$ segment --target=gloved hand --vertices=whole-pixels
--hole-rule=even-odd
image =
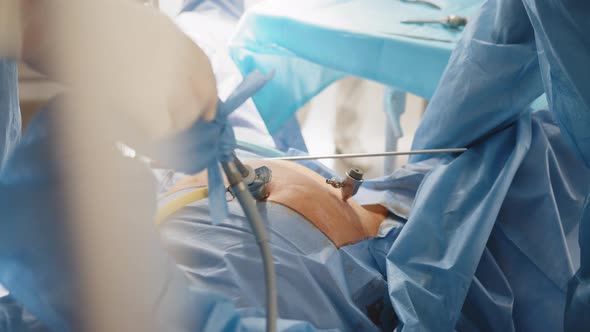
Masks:
[[[152,140],[190,127],[201,115],[210,120],[214,118],[217,100],[217,93],[214,75],[207,56],[166,17],[154,9],[129,1],[110,0],[94,1],[43,0],[23,0],[23,43],[22,56],[37,69],[101,105],[108,104],[116,106],[104,110],[116,109],[125,111],[126,115],[114,118],[123,121],[131,121]]]

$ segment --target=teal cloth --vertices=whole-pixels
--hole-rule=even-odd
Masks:
[[[432,96],[461,32],[447,29],[439,25],[410,25],[399,23],[405,19],[441,18],[450,14],[472,16],[481,4],[482,0],[437,0],[443,9],[438,11],[423,5],[391,0],[367,0],[337,1],[304,0],[300,1],[269,1],[248,11],[242,18],[235,35],[230,42],[230,53],[243,75],[255,70],[266,72],[276,69],[276,78],[254,97],[254,101],[270,132],[274,133],[305,103],[333,82],[348,75],[358,76],[404,90],[426,98]],[[389,33],[400,33],[454,41],[450,43],[416,39],[392,35]]]

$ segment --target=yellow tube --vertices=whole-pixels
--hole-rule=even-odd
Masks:
[[[183,207],[191,203],[204,199],[208,197],[208,187],[203,187],[182,195],[172,200],[159,209],[156,215],[156,225],[160,225],[164,220],[179,210]]]

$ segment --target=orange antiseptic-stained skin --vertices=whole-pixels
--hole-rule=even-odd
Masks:
[[[296,163],[287,161],[269,161],[252,159],[243,162],[253,167],[268,166],[272,171],[272,179],[267,188],[270,196],[266,199],[285,206],[297,212],[314,225],[323,233],[338,247],[357,242],[363,239],[376,236],[380,225],[387,215],[387,210],[380,205],[362,206],[350,199],[346,202],[342,200],[340,190],[325,183],[325,178],[305,167]],[[204,171],[196,175],[186,177],[177,183],[170,189],[169,193],[192,187],[207,186],[207,175]]]

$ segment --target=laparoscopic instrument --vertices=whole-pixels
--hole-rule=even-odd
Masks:
[[[251,227],[260,249],[263,263],[266,286],[266,305],[267,311],[266,332],[275,332],[278,315],[278,310],[276,284],[276,279],[269,239],[264,222],[256,206],[256,202],[266,199],[269,195],[266,184],[270,182],[272,175],[271,170],[265,166],[254,169],[250,166],[242,163],[234,154],[232,159],[221,163],[229,184],[228,191],[238,200]],[[156,224],[160,224],[183,207],[191,203],[208,198],[208,187],[203,187],[175,198],[159,209],[156,218]]]
[[[449,148],[447,149],[428,149],[424,150],[402,151],[396,151],[373,153],[360,153],[342,154],[320,155],[287,156],[282,157],[278,157],[264,158],[264,160],[289,160],[293,161],[304,160],[336,159],[356,158],[373,157],[392,156],[407,155],[428,154],[451,153],[458,153],[467,151],[467,148]]]
[[[266,332],[275,332],[277,329],[278,309],[275,272],[269,240],[263,220],[256,206],[256,202],[265,199],[269,196],[266,185],[272,178],[272,172],[268,167],[264,166],[254,169],[250,166],[243,164],[234,153],[229,161],[220,162],[229,184],[228,190],[239,202],[249,222],[260,249],[261,253],[266,284],[266,306],[267,310],[266,325]],[[180,196],[160,208],[156,216],[156,224],[160,225],[166,219],[183,207],[191,203],[207,198],[209,194],[208,188],[204,187]],[[140,154],[123,143],[118,143],[117,147],[125,157],[135,159],[149,166],[159,165],[154,161]],[[166,182],[170,179],[174,172],[170,170],[165,177]]]
[[[432,37],[423,36],[411,34],[402,33],[390,32],[383,32],[384,34],[389,35],[402,37],[415,39],[428,41],[432,41],[448,43],[454,43],[454,41],[449,39],[445,39]]]
[[[365,153],[343,154],[322,155],[308,156],[293,156],[266,158],[264,160],[288,160],[292,161],[305,160],[334,159],[389,156],[404,155],[426,154],[447,153],[458,153],[466,151],[468,148],[451,148],[447,149],[433,149],[425,150],[403,151],[397,151],[377,153]],[[346,172],[343,178],[334,177],[326,179],[326,183],[332,186],[332,187],[341,189],[342,200],[346,201],[355,195],[358,191],[363,181],[363,171],[357,168],[352,168]]]
[[[256,175],[254,170],[250,167],[243,164],[234,154],[233,159],[221,163],[228,180],[232,194],[237,198],[251,226],[254,235],[260,248],[263,262],[265,276],[266,286],[267,323],[266,328],[266,332],[275,332],[277,327],[276,324],[278,316],[278,310],[276,286],[276,278],[271,249],[270,249],[268,233],[266,231],[264,222],[257,208],[254,197],[245,183],[243,179],[249,179],[251,185],[256,181]],[[262,189],[257,192],[262,196],[267,197],[264,183],[261,184]],[[270,174],[266,174],[269,176],[266,180],[270,181]]]
[[[465,26],[468,22],[468,18],[456,15],[451,15],[438,19],[416,19],[404,20],[400,23],[409,24],[440,24],[449,29],[459,29]]]
[[[234,162],[239,173],[243,180],[244,186],[257,202],[267,198],[269,194],[266,188],[266,184],[269,183],[272,177],[272,173],[270,169],[264,166],[253,170],[251,166],[242,164],[240,160],[234,155]],[[452,148],[450,149],[439,149],[406,151],[398,151],[378,153],[337,154],[331,155],[309,156],[300,156],[265,158],[265,160],[288,160],[335,159],[369,157],[420,154],[449,153],[465,152],[467,148]],[[341,189],[342,200],[346,201],[355,195],[358,191],[363,182],[363,171],[357,168],[352,168],[346,172],[343,178],[334,177],[326,179],[326,183],[337,189]],[[233,189],[230,191],[237,197]],[[234,187],[230,181],[230,188]]]
[[[357,168],[353,168],[345,173],[345,177],[342,179],[335,177],[329,178],[331,179],[326,179],[326,183],[331,185],[332,187],[341,189],[342,200],[346,201],[356,194],[358,190],[362,184],[364,175],[363,171]]]

